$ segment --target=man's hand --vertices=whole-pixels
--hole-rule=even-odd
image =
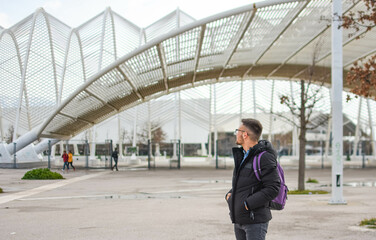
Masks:
[[[231,193],[228,193],[226,196],[226,201],[228,201],[229,197],[230,199]]]

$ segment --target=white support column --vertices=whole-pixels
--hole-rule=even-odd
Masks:
[[[44,140],[34,146],[34,151],[35,149],[36,154],[39,154],[46,150],[48,150],[49,145],[48,147],[49,141],[50,141],[51,146],[55,146],[54,145],[61,140],[56,139],[44,139]]]
[[[59,145],[60,156],[61,154],[62,156],[64,149],[64,145],[62,140]]]
[[[252,84],[253,100],[253,108],[254,114],[253,112],[253,117],[255,120],[257,116],[256,111],[256,97],[255,82],[257,80],[252,80]]]
[[[275,82],[273,79],[272,83],[271,100],[270,114],[269,129],[269,133],[268,138],[269,142],[272,142],[273,126],[273,116],[272,112],[273,113],[274,97],[274,92]]]
[[[52,145],[51,148],[51,158],[54,159],[56,154],[56,145]]]
[[[375,149],[376,151],[375,142],[374,131],[372,118],[372,114],[370,106],[370,102],[368,98],[367,100],[367,104],[369,119],[370,135],[371,144],[372,148],[372,151],[374,159],[376,158],[376,154]]]
[[[176,61],[180,61],[180,35],[178,35],[175,37],[176,41]],[[181,9],[177,8],[176,13],[177,17],[176,15],[176,28],[180,28],[180,10]]]
[[[217,110],[216,105],[217,101],[216,96],[216,86],[217,86],[215,83],[214,88],[214,118],[213,122],[214,128],[214,158],[216,158],[217,154],[217,142],[218,138],[217,123],[216,118],[217,120]]]
[[[298,129],[294,124],[293,128],[293,132],[292,137],[293,147],[292,151],[293,151],[292,155],[295,156],[299,156],[299,146],[298,133]]]
[[[332,197],[330,201],[331,204],[344,204],[346,203],[343,197],[343,122],[342,101],[343,79],[343,70],[342,37],[342,23],[341,19],[342,13],[342,0],[333,0],[332,3],[332,54],[332,66],[331,70],[332,74],[332,123],[333,140],[332,177]]]
[[[182,149],[182,132],[181,115],[182,108],[181,107],[181,93],[179,90],[178,94],[179,100],[178,104],[179,102],[179,106],[178,108],[179,112],[178,119],[179,123],[178,121],[178,138],[180,141],[180,155],[182,155],[183,154]],[[179,158],[182,159],[182,158],[183,157]]]
[[[328,126],[327,130],[326,139],[325,148],[324,161],[327,162],[330,160],[328,158],[329,154],[330,144],[332,140],[332,135],[331,137],[332,131],[332,116],[333,116],[332,112],[333,100],[332,93],[333,92],[329,91],[330,107],[330,114],[328,122]]]
[[[212,142],[211,138],[212,126],[212,111],[211,113],[212,109],[211,110],[212,102],[212,91],[213,85],[210,85],[210,93],[209,106],[210,104],[209,109],[209,128],[208,145],[208,158],[211,158],[212,156]]]
[[[119,158],[122,159],[123,157],[123,147],[122,143],[121,128],[121,119],[120,112],[117,116],[118,124],[118,143],[119,147],[118,150],[119,154]]]
[[[207,156],[206,145],[205,147],[205,142],[204,142],[202,143],[201,144],[201,156]]]
[[[328,122],[328,126],[326,135],[325,150],[324,158],[325,162],[328,162],[329,149],[330,145],[331,138],[332,126],[332,118],[329,118]],[[332,114],[332,110],[330,114],[331,116]]]
[[[96,158],[95,154],[96,150],[96,125],[95,125],[91,128],[90,133],[90,158],[88,158],[92,160]]]
[[[0,133],[1,133],[0,137],[1,137],[0,142],[1,144],[4,140],[5,142],[5,135],[3,126],[2,117],[3,119],[2,114],[2,108],[0,105]]]
[[[149,152],[150,150],[150,156],[152,156],[153,155],[152,150],[152,143],[153,145],[152,140],[151,121],[151,107],[150,102],[149,100],[147,104],[148,110],[148,138],[150,141]]]
[[[102,67],[103,54],[104,48],[105,35],[106,29],[106,20],[109,12],[109,8],[106,8],[102,23],[102,29],[101,40],[99,56],[98,71],[100,71]]]
[[[135,107],[135,111],[133,128],[133,136],[132,147],[136,147],[137,139],[137,119],[138,111],[138,107]]]
[[[354,146],[353,150],[354,148],[353,156],[357,156],[358,154],[357,155],[358,148],[360,128],[360,122],[361,112],[363,96],[359,98],[359,103],[358,112],[356,128],[355,133]]]
[[[17,138],[19,123],[21,115],[22,101],[24,93],[26,82],[26,73],[28,64],[27,64],[29,59],[31,46],[32,42],[33,34],[35,28],[35,24],[37,16],[39,11],[38,11],[34,13],[32,24],[31,23],[32,28],[31,28],[29,33],[26,53],[24,61],[23,60],[24,63],[21,74],[21,78],[20,91],[18,101],[15,121],[14,126],[13,140],[14,142]]]
[[[178,108],[179,106],[177,94],[176,92],[174,96],[175,104],[175,111],[174,128],[174,137],[173,150],[173,154],[172,159],[177,159],[177,130],[179,110]]]
[[[292,156],[296,156],[295,157],[299,156],[299,146],[298,133],[298,129],[295,124],[293,124],[292,135]],[[295,101],[294,98],[293,84],[291,80],[290,83],[290,89],[291,99],[293,103]],[[296,119],[294,115],[292,115],[292,116],[294,123],[296,123]]]
[[[73,146],[73,155],[79,155],[78,147],[77,143],[74,143]]]
[[[243,117],[242,118],[243,108],[243,85],[244,81],[242,80],[240,84],[241,84],[240,87],[240,102],[239,117],[239,123],[240,123]]]
[[[133,131],[133,138],[132,147],[134,148],[136,147],[137,139],[137,122],[138,108],[136,105],[135,110],[134,120]],[[131,158],[132,161],[135,161],[136,160],[136,156],[135,152],[133,152]]]

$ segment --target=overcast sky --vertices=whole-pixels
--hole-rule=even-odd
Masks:
[[[0,0],[0,26],[7,28],[15,24],[31,14],[38,8],[43,7],[46,11],[71,27],[76,27],[103,11],[109,6],[114,11],[140,27],[145,27],[178,8],[198,20],[205,17],[231,9],[261,1],[262,0],[169,0]]]

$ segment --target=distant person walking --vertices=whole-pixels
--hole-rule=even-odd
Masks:
[[[75,172],[75,167],[73,165],[73,155],[71,151],[69,151],[68,158],[68,168],[70,164],[71,165]]]
[[[64,162],[63,169],[62,169],[64,172],[65,168],[66,166],[68,171],[69,169],[68,160],[69,158],[68,153],[67,155],[66,151],[63,151],[62,157]]]
[[[276,159],[277,155],[270,142],[263,140],[258,141],[262,131],[262,125],[257,119],[242,119],[242,124],[235,130],[236,140],[236,144],[243,146],[240,148],[233,148],[234,163],[234,167],[232,182],[232,188],[225,196],[229,207],[231,220],[234,224],[234,231],[237,240],[265,240],[269,222],[272,218],[270,207],[270,202],[278,195],[280,187],[280,179],[277,168],[277,163]],[[254,157],[260,157],[260,173],[261,182],[257,179],[253,165]],[[258,155],[265,151],[264,155]]]
[[[118,151],[116,147],[115,149],[112,153],[112,157],[114,160],[115,165],[112,167],[112,171],[115,167],[117,172],[118,170],[118,166],[117,168],[118,160]]]

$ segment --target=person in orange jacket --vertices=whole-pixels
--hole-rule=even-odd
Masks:
[[[75,167],[73,165],[73,156],[72,151],[69,151],[68,158],[68,168],[69,170],[69,165],[71,165],[75,172]]]

